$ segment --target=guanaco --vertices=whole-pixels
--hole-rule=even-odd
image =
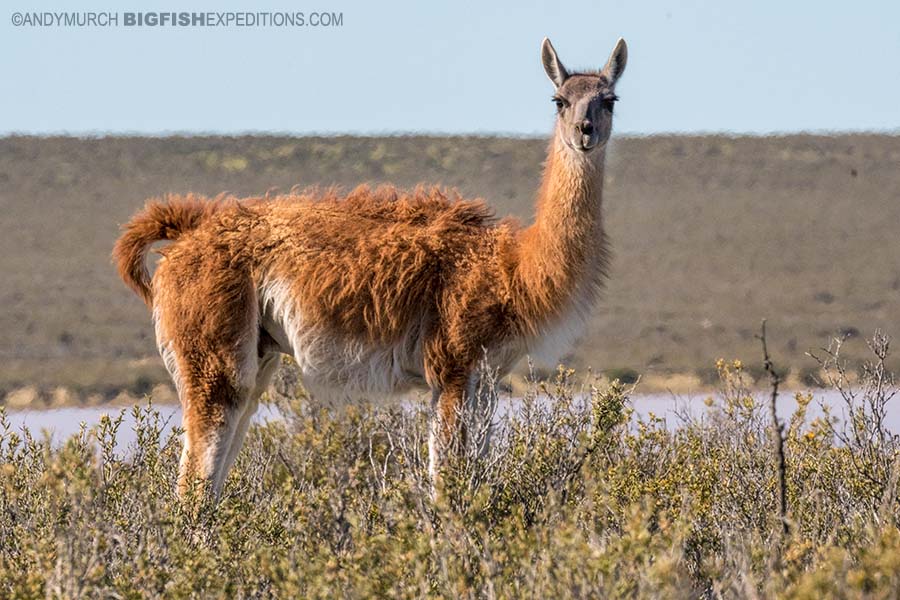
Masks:
[[[462,199],[456,191],[422,186],[406,191],[389,186],[359,187],[348,193],[312,190],[270,198],[206,198],[195,195],[171,195],[150,202],[124,228],[113,252],[121,277],[151,308],[159,350],[182,402],[185,439],[180,465],[179,491],[199,479],[217,497],[282,353],[294,356],[305,387],[314,394],[337,391],[350,397],[430,388],[433,408],[429,464],[435,481],[451,444],[465,431],[461,408],[477,384],[477,365],[484,357],[503,376],[522,356],[568,345],[583,328],[606,277],[609,255],[601,208],[605,155],[612,124],[616,85],[626,66],[627,46],[621,38],[601,71],[568,72],[547,38],[541,48],[543,68],[553,85],[556,122],[538,192],[534,224],[524,228],[513,220],[496,220],[484,201]],[[151,244],[168,239],[152,279],[145,263]]]

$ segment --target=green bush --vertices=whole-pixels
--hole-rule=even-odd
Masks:
[[[776,479],[766,409],[746,390],[740,364],[720,362],[722,392],[703,415],[690,418],[674,430],[657,417],[639,418],[631,409],[622,383],[602,388],[576,381],[573,371],[560,370],[554,379],[533,385],[515,410],[498,417],[490,385],[483,392],[483,423],[495,422],[491,450],[481,447],[490,427],[471,427],[466,446],[446,469],[446,491],[437,502],[430,501],[426,451],[427,413],[417,406],[361,404],[335,408],[306,399],[278,400],[283,419],[253,427],[216,509],[188,510],[172,495],[181,441],[177,434],[161,439],[162,424],[156,409],[135,407],[137,442],[126,452],[115,449],[122,414],[57,445],[11,430],[0,411],[0,597],[30,598],[63,597],[494,598],[895,597],[900,590],[900,541],[897,490],[900,460],[896,439],[879,428],[877,413],[893,389],[861,379],[852,424],[842,428],[829,416],[810,421],[806,416],[810,398],[798,396],[798,408],[785,428],[789,533],[782,538],[775,500]],[[870,377],[889,377],[873,367]]]
[[[633,368],[625,367],[613,368],[604,371],[604,375],[611,381],[618,380],[622,383],[627,384],[632,384],[637,383],[640,377],[640,373]]]

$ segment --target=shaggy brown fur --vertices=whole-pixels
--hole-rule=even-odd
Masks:
[[[496,221],[482,200],[462,200],[456,192],[424,187],[409,191],[361,186],[344,196],[334,189],[270,198],[239,199],[173,195],[151,202],[126,225],[113,253],[123,280],[153,309],[159,347],[179,391],[184,408],[186,441],[181,468],[180,489],[197,477],[218,491],[240,445],[258,398],[267,385],[279,352],[295,355],[308,388],[348,393],[392,393],[423,385],[431,389],[436,412],[431,453],[435,469],[442,451],[464,429],[459,417],[465,396],[472,394],[476,364],[485,356],[504,373],[525,353],[536,351],[545,339],[580,329],[603,281],[608,253],[600,216],[604,150],[611,126],[610,93],[625,60],[621,41],[603,73],[569,76],[545,41],[544,65],[568,106],[561,109],[538,197],[536,223],[525,229],[512,220]],[[151,282],[144,262],[147,249],[157,240],[170,240]]]

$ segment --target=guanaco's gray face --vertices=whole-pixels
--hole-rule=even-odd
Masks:
[[[605,145],[611,134],[613,109],[616,101],[615,86],[624,71],[627,59],[627,46],[623,39],[619,39],[605,66],[599,71],[569,73],[559,59],[549,39],[545,38],[542,45],[542,61],[546,73],[555,87],[553,99],[558,111],[556,133],[571,151],[581,154],[586,154],[597,148]]]

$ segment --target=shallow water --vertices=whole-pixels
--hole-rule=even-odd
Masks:
[[[119,407],[73,407],[56,409],[7,411],[7,418],[13,432],[28,428],[34,436],[49,435],[54,443],[59,443],[80,431],[83,422],[89,428],[97,425],[103,415],[117,416],[123,409]],[[686,415],[699,419],[710,410],[705,401],[711,394],[679,395],[656,393],[632,395],[630,402],[638,416],[646,418],[651,414],[663,418],[668,428],[676,428],[683,423]],[[833,416],[840,418],[844,415],[844,404],[837,391],[817,390],[807,412],[807,422],[822,415],[821,404],[829,405]],[[153,405],[160,414],[164,438],[181,423],[181,408],[177,405]],[[125,408],[124,420],[119,429],[118,448],[126,448],[135,441],[134,418],[130,408]],[[900,432],[900,393],[888,405],[886,425],[892,432]],[[777,405],[779,417],[784,420],[792,414],[797,405],[792,392],[779,393]],[[280,418],[278,411],[271,405],[263,405],[254,417],[254,422],[259,423]],[[501,405],[497,408],[500,414],[515,409],[519,400],[501,396]],[[768,402],[768,394],[761,392],[757,395],[761,402]]]
[[[21,410],[7,411],[6,417],[12,431],[21,432],[23,428],[28,428],[34,437],[49,435],[52,443],[57,444],[64,441],[81,430],[83,424],[90,428],[99,424],[101,419],[105,414],[115,419],[124,409],[124,417],[117,435],[117,448],[121,450],[130,446],[136,441],[135,420],[131,407],[118,407],[101,406],[97,407],[75,407],[34,410]],[[162,429],[162,439],[166,439],[175,428],[181,426],[182,413],[180,405],[168,404],[154,404],[153,408],[159,412]],[[270,419],[279,419],[277,410],[268,405],[262,405],[254,417],[254,422],[263,423]],[[145,402],[139,406],[147,407]]]
[[[713,394],[676,395],[663,393],[639,394],[632,397],[632,404],[639,415],[646,417],[651,413],[665,419],[668,427],[675,428],[682,424],[685,416],[700,418],[711,410],[706,402]],[[839,392],[832,390],[813,390],[813,401],[808,406],[806,419],[807,423],[823,415],[823,405],[829,408],[832,416],[842,420],[846,412],[846,405]],[[776,405],[778,417],[785,423],[798,407],[794,392],[779,392]],[[900,432],[900,393],[888,403],[885,422],[886,427],[894,432]],[[764,414],[768,416],[769,393],[757,391],[754,395],[762,406],[766,407]]]

